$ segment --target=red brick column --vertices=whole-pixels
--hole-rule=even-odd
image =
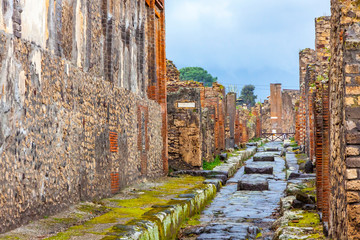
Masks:
[[[323,217],[323,222],[329,222],[329,212],[330,190],[330,162],[329,164],[330,158],[330,141],[329,137],[330,131],[330,127],[329,96],[329,89],[328,82],[324,82],[322,85],[322,100],[323,114],[322,119],[323,123],[322,132],[322,140],[323,138],[322,145],[322,170],[323,200],[322,209]]]
[[[146,0],[148,14],[147,27],[148,51],[148,73],[149,77],[148,88],[148,98],[156,101],[160,104],[162,113],[162,129],[163,147],[162,156],[164,173],[167,174],[168,170],[168,148],[167,125],[166,83],[166,64],[165,41],[165,17],[164,0]]]

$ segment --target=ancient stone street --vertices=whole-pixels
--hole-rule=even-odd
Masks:
[[[360,0],[244,1],[187,0],[179,1],[152,0],[2,0],[0,4],[0,240],[168,240],[253,239],[276,240],[312,239],[360,240]],[[318,16],[320,6],[329,8],[328,16]]]

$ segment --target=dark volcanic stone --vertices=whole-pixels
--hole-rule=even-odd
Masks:
[[[314,167],[311,161],[309,160],[308,160],[305,165],[305,173],[313,173],[314,169]]]
[[[260,179],[262,180],[256,180],[252,181],[246,180],[240,180],[238,183],[238,191],[242,190],[255,191],[260,191],[269,190],[269,185],[267,180],[266,180]]]
[[[301,208],[304,210],[316,210],[316,205],[314,204],[306,204]]]
[[[292,203],[292,207],[298,209],[300,209],[304,207],[305,203],[304,203],[300,201],[295,199]]]
[[[296,194],[296,198],[297,200],[302,202],[306,204],[312,204],[314,203],[306,193],[299,191]]]
[[[226,175],[209,175],[207,176],[206,177],[206,178],[215,179],[220,179],[223,185],[225,185],[227,181],[227,179],[228,179]]]
[[[222,160],[224,160],[222,161],[227,160],[228,156],[228,154],[227,153],[223,153],[219,155],[221,161]]]
[[[273,174],[273,167],[256,167],[246,166],[244,170],[245,174]]]
[[[253,158],[253,161],[275,161],[274,154],[270,154],[265,152],[260,152],[262,153],[256,153]]]
[[[291,172],[291,175],[290,173],[288,180],[289,178],[289,180],[298,178],[302,175],[299,173],[295,172]]]

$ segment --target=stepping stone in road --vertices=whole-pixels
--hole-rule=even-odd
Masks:
[[[256,153],[253,158],[253,161],[275,161],[274,155],[273,153],[259,152],[261,153]]]
[[[238,183],[238,185],[237,190],[239,191],[243,190],[254,191],[260,191],[269,190],[269,184],[267,180],[267,178],[257,174],[258,175],[253,174],[255,175],[244,175],[244,176]]]
[[[264,147],[264,150],[268,152],[280,151],[279,148],[275,147]]]
[[[273,167],[263,167],[249,166],[245,166],[244,172],[246,173],[244,174],[273,174]]]

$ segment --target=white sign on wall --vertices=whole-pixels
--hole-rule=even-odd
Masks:
[[[178,103],[178,108],[195,108],[196,104],[195,106],[195,102],[185,102],[183,103]]]

